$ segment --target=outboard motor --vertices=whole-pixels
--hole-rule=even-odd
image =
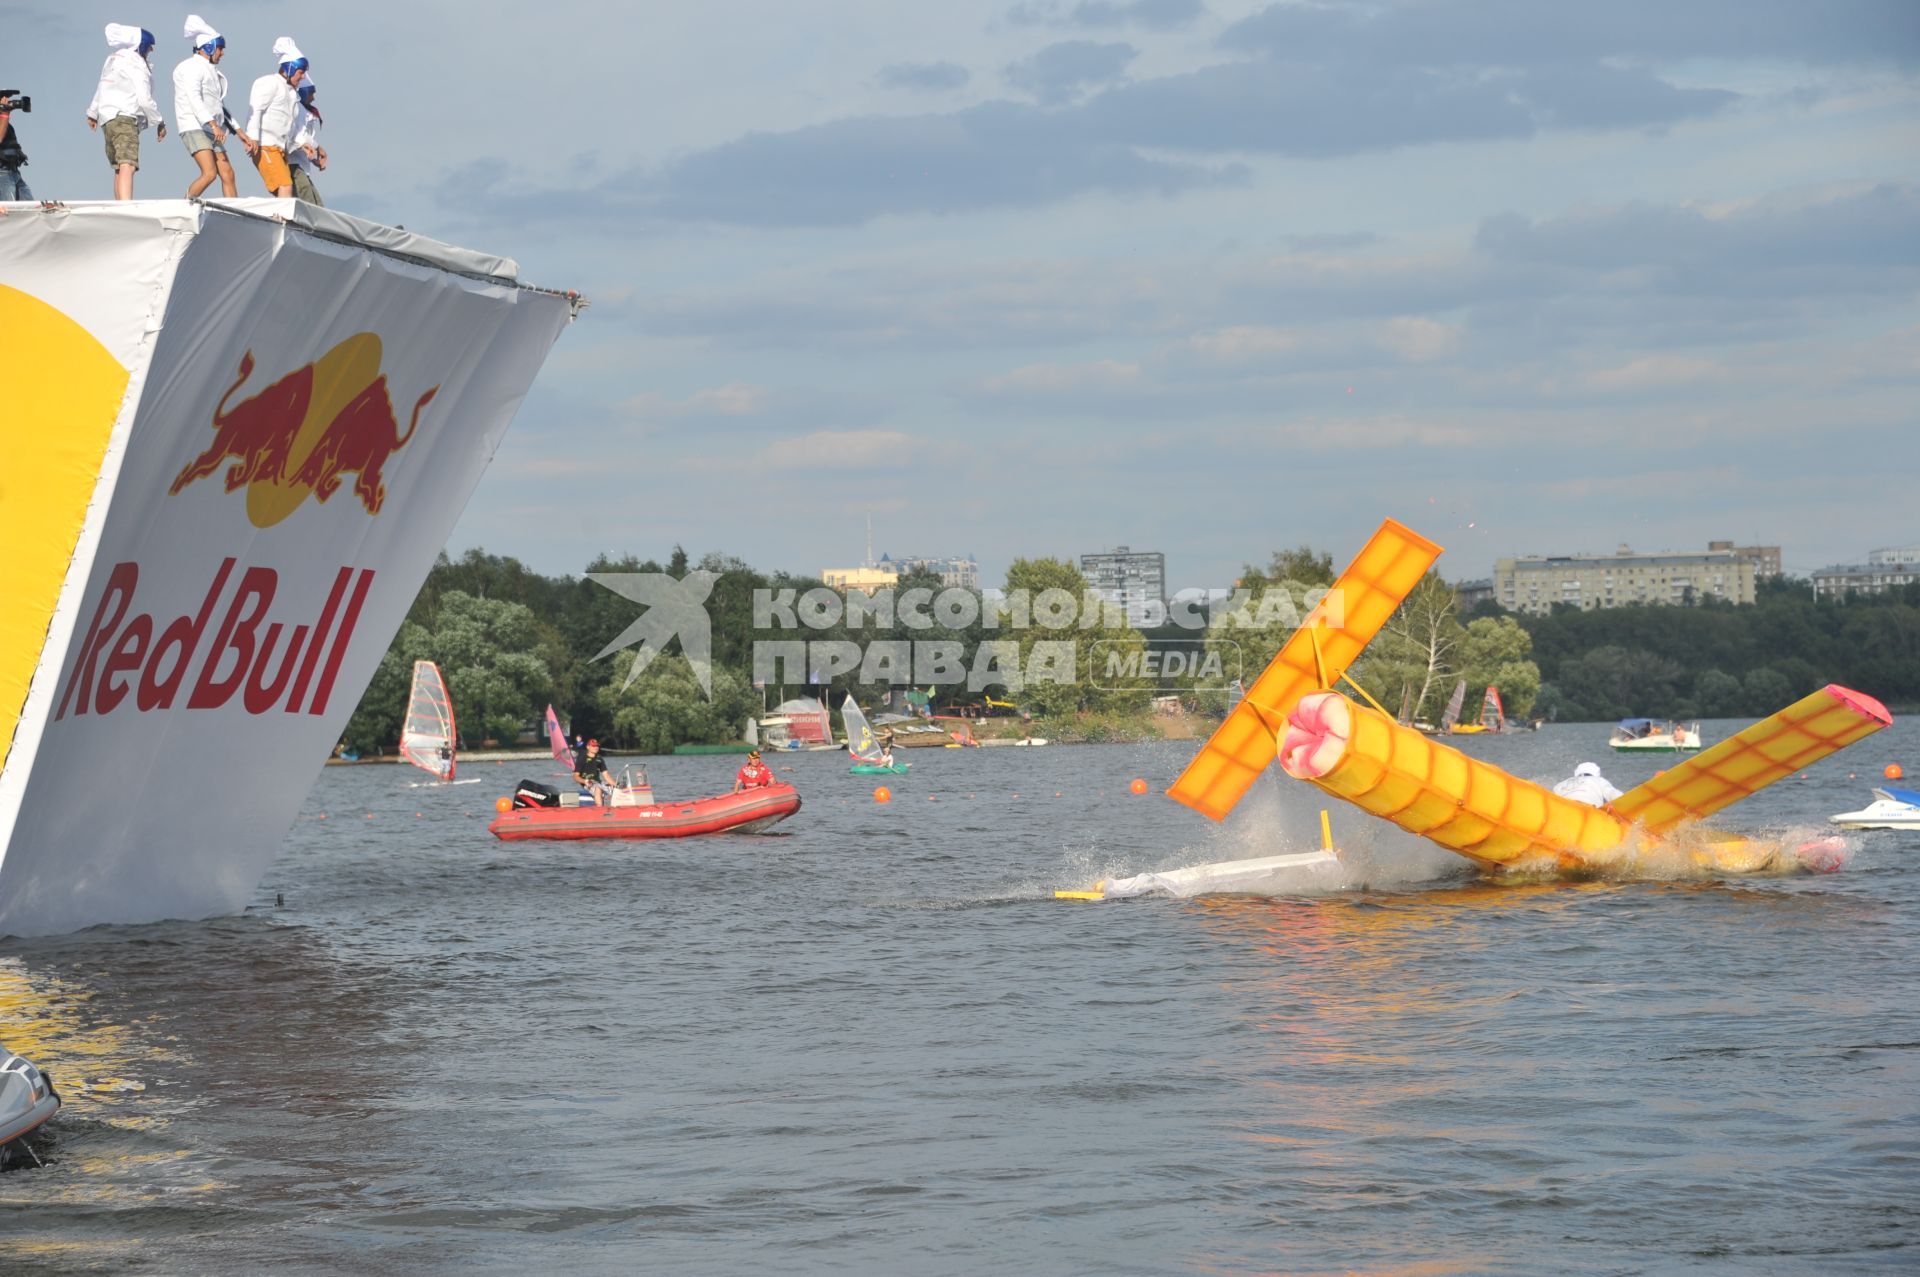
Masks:
[[[534,807],[555,808],[561,806],[560,792],[557,788],[532,780],[524,779],[519,782],[512,800],[513,807],[517,809]]]

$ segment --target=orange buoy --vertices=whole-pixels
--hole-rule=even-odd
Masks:
[[[1148,786],[1146,781],[1142,778],[1136,778],[1131,783],[1129,787],[1132,794],[1137,795],[1145,795],[1148,791]]]
[[[1889,763],[1884,769],[1883,774],[1886,779],[1893,780],[1898,780],[1903,778],[1904,774],[1903,769],[1899,763]]]
[[[875,788],[873,796],[876,803],[882,804],[889,803],[892,797],[890,789],[885,786]]]
[[[512,800],[508,797],[503,796],[496,800],[495,808],[497,812],[506,813],[512,810]]]

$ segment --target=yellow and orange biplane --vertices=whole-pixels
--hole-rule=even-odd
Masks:
[[[1441,553],[1440,546],[1387,519],[1168,792],[1170,796],[1215,820],[1224,819],[1265,768],[1277,761],[1287,773],[1494,871],[1525,874],[1601,871],[1650,852],[1679,857],[1707,872],[1745,874],[1837,869],[1840,851],[1829,838],[1801,844],[1743,838],[1697,828],[1697,822],[1892,723],[1887,710],[1872,697],[1830,684],[1628,792],[1604,810],[1573,800],[1439,743],[1333,688]]]

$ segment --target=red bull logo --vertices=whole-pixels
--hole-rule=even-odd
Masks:
[[[184,709],[217,710],[237,698],[250,716],[271,712],[323,714],[375,574],[373,569],[340,566],[318,614],[272,615],[281,580],[273,568],[251,565],[236,574],[236,559],[222,560],[197,610],[168,620],[133,608],[140,580],[139,564],[125,561],[113,566],[69,670],[55,717],[109,714],[130,698],[136,711],[171,710],[184,693]],[[214,619],[224,597],[228,602],[216,625]]]
[[[230,410],[227,403],[250,378],[256,364],[251,349],[242,356],[236,379],[219,402],[213,418],[214,441],[176,476],[169,490],[174,495],[231,459],[224,481],[227,493],[246,488],[247,516],[256,527],[269,528],[290,516],[310,495],[323,504],[339,489],[343,475],[354,474],[353,491],[369,515],[378,515],[385,501],[384,466],[414,435],[422,411],[440,389],[436,384],[415,401],[407,430],[400,432],[382,365],[382,339],[368,331],[343,340],[315,362],[286,374]]]

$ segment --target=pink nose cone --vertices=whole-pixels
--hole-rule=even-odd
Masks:
[[[1300,779],[1312,779],[1325,775],[1337,765],[1345,753],[1352,729],[1351,706],[1342,696],[1331,692],[1320,692],[1303,697],[1290,715],[1278,747],[1281,764],[1288,774]]]

